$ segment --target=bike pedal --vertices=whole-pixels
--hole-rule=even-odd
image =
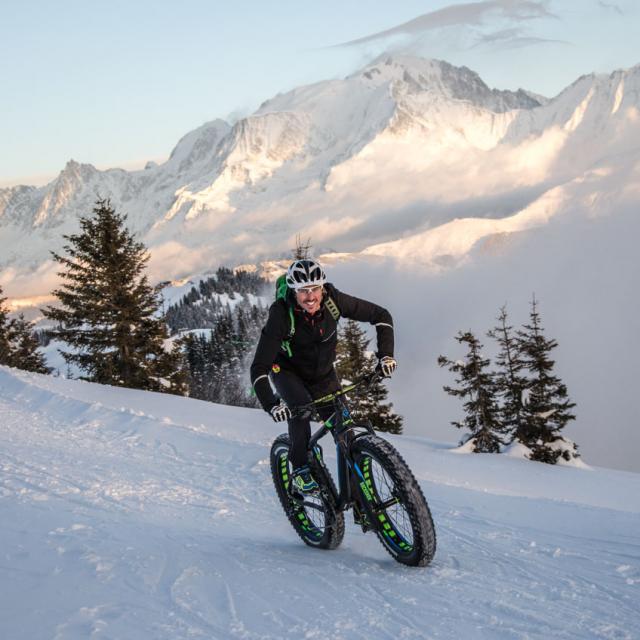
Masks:
[[[353,513],[354,523],[355,524],[361,527],[363,532],[365,533],[374,529],[374,528],[367,515],[367,514],[361,511],[354,505]]]
[[[373,526],[366,517],[364,518],[356,518],[354,515],[354,524],[360,526],[363,532],[363,533],[367,533],[369,531],[373,530]]]

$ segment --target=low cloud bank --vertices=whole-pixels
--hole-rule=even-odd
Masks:
[[[539,299],[542,322],[548,336],[558,339],[559,347],[555,350],[556,370],[567,385],[571,397],[577,404],[577,420],[566,428],[566,435],[578,443],[586,463],[640,472],[637,453],[640,449],[640,415],[632,388],[640,352],[637,340],[639,311],[634,282],[640,267],[636,244],[640,223],[631,207],[608,218],[590,219],[573,215],[534,230],[501,238],[488,252],[485,243],[476,248],[466,265],[436,275],[417,265],[400,266],[391,260],[380,259],[365,263],[351,262],[330,267],[330,277],[340,289],[378,302],[390,308],[396,325],[399,372],[390,384],[397,410],[406,416],[405,433],[425,435],[440,440],[456,441],[462,434],[449,424],[461,416],[461,404],[444,393],[441,386],[453,383],[449,373],[438,368],[435,360],[440,353],[460,357],[454,337],[458,330],[472,329],[482,340],[489,355],[495,350],[492,341],[483,334],[495,324],[499,308],[506,303],[514,327],[527,321],[532,293]]]

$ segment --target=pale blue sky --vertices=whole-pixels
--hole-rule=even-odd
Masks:
[[[136,167],[151,159],[164,159],[181,136],[210,119],[251,112],[265,99],[301,84],[344,76],[387,49],[408,51],[465,65],[477,71],[491,87],[514,89],[523,87],[552,97],[583,73],[606,72],[640,63],[640,2],[633,0],[492,0],[461,3],[431,0],[374,1],[328,0],[321,2],[237,0],[233,2],[141,0],[111,0],[107,2],[0,0],[0,76],[3,80],[0,101],[0,186],[21,182],[33,185],[56,175],[70,158],[105,168],[113,166]]]

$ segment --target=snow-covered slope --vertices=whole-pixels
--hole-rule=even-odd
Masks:
[[[90,165],[70,161],[55,181],[46,186],[0,189],[0,280],[10,297],[48,294],[56,277],[48,253],[63,246],[62,234],[76,230],[78,214],[88,214],[97,195],[111,198],[117,209],[129,215],[130,224],[152,250],[152,275],[159,280],[180,277],[215,266],[277,257],[288,251],[295,233],[312,238],[317,249],[353,252],[420,234],[457,218],[502,218],[515,215],[539,199],[581,183],[583,199],[578,204],[587,215],[598,215],[610,208],[611,193],[593,175],[608,175],[608,181],[637,194],[640,127],[640,66],[606,76],[584,76],[551,101],[539,101],[525,91],[512,92],[489,89],[474,72],[442,62],[404,56],[382,57],[347,78],[301,87],[266,101],[255,113],[232,126],[217,119],[184,136],[165,163],[134,172],[120,170],[98,171]],[[548,215],[562,214],[565,205],[559,204]]]
[[[365,535],[349,524],[343,547],[330,553],[313,550],[299,542],[280,509],[269,478],[268,447],[278,430],[262,412],[224,407],[191,400],[21,373],[0,367],[0,492],[2,561],[0,565],[0,635],[11,640],[110,638],[126,639],[247,638],[567,638],[639,638],[640,622],[637,605],[640,582],[640,475],[594,468],[551,467],[503,456],[461,455],[423,438],[394,437],[393,441],[413,467],[432,508],[438,532],[438,552],[431,567],[415,570],[395,564],[371,534]]]

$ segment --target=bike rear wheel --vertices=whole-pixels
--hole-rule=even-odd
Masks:
[[[410,566],[427,566],[433,557],[436,549],[436,534],[431,514],[425,498],[419,485],[405,461],[395,448],[387,441],[375,435],[366,435],[357,438],[352,447],[360,493],[380,541],[395,560]]]
[[[304,495],[303,499],[297,500],[290,493],[291,466],[288,460],[290,442],[289,435],[281,434],[272,444],[270,459],[272,476],[278,496],[286,515],[299,537],[309,546],[325,549],[336,549],[340,544],[344,536],[344,513],[336,511],[334,501],[330,492],[329,485],[335,490],[331,477],[320,457],[316,458],[312,466],[313,475],[320,486],[320,491],[314,494]]]

